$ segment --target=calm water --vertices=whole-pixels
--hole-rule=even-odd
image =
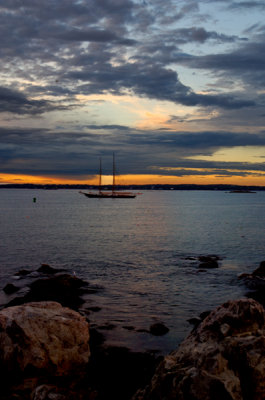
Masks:
[[[216,191],[145,191],[135,199],[88,199],[75,190],[30,190],[0,189],[0,287],[13,280],[13,273],[24,267],[37,269],[41,263],[47,263],[54,267],[63,267],[94,284],[102,286],[103,290],[89,298],[89,304],[102,307],[100,312],[91,314],[91,324],[112,323],[117,327],[107,333],[108,343],[126,345],[134,350],[157,349],[165,353],[175,348],[191,329],[187,319],[196,316],[201,312],[214,307],[229,299],[241,297],[245,291],[236,278],[240,273],[251,271],[265,258],[265,191],[254,194],[235,194]],[[186,259],[214,253],[221,257],[220,268],[214,270],[202,271],[198,269],[198,261]],[[163,321],[171,330],[166,336],[158,338],[145,333],[137,333],[136,329],[147,329],[155,321]],[[123,326],[133,326],[135,330],[130,331]],[[38,198],[34,204],[33,197]]]

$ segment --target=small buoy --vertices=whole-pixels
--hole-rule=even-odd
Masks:
[[[34,204],[36,201],[36,197],[34,197],[33,200]]]

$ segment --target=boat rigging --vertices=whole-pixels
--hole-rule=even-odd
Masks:
[[[116,191],[116,174],[115,157],[113,152],[113,173],[112,190],[110,191],[103,191],[102,188],[102,164],[101,159],[100,157],[99,176],[99,183],[98,192],[91,192],[85,193],[87,192],[79,192],[89,198],[135,198],[136,194],[129,192]]]

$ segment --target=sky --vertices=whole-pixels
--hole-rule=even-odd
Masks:
[[[103,183],[109,183],[112,167],[112,154],[115,153],[118,184],[162,184],[224,184],[265,185],[265,0],[44,0],[0,0],[0,183],[67,183],[94,184],[98,182],[99,157],[102,157]]]

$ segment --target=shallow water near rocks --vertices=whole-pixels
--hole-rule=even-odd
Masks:
[[[88,199],[76,190],[46,190],[0,189],[0,289],[7,283],[21,284],[22,280],[14,279],[14,273],[23,268],[35,270],[44,262],[56,268],[63,268],[102,290],[86,295],[85,308],[91,308],[89,315],[91,326],[99,327],[107,339],[108,344],[128,347],[136,351],[154,350],[164,353],[174,350],[192,328],[187,320],[230,299],[242,297],[246,290],[236,278],[240,273],[253,271],[265,257],[264,235],[265,217],[265,192],[235,194],[219,191],[145,191],[134,199]],[[205,270],[199,268],[198,256],[213,254],[220,256],[219,268]],[[155,322],[162,322],[170,329],[165,336],[153,336],[146,332]],[[0,303],[7,301],[7,296],[1,293]]]

